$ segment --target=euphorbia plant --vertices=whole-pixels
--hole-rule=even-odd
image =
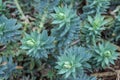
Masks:
[[[97,13],[94,17],[88,16],[87,20],[86,20],[84,24],[83,22],[83,27],[81,27],[81,36],[85,37],[83,39],[87,40],[84,42],[91,44],[92,44],[100,39],[101,39],[101,33],[104,29],[105,31],[105,26],[108,22],[108,21],[104,19],[106,18],[99,13]]]
[[[114,61],[118,59],[118,55],[120,55],[116,52],[117,48],[116,46],[109,42],[104,42],[99,44],[97,44],[99,45],[94,47],[93,59],[94,57],[94,62],[96,62],[96,66],[101,69],[103,69],[110,66],[110,64],[115,64]]]
[[[107,9],[109,9],[110,5],[110,0],[86,0],[86,4],[87,5],[83,6],[82,11],[83,9],[83,14],[80,15],[83,20],[84,18],[84,20],[88,17],[86,16],[90,16],[88,15],[94,16],[98,11],[100,14],[107,13]]]
[[[69,45],[71,42],[72,41],[75,39],[78,39],[79,34],[80,30],[79,32],[80,28],[80,21],[78,15],[77,15],[75,10],[74,10],[68,6],[64,6],[60,7],[56,7],[54,8],[55,12],[56,13],[51,13],[52,19],[53,19],[52,24],[54,24],[54,28],[52,30],[52,35],[56,37],[56,41],[58,41],[58,46],[60,47],[64,45],[65,47],[65,45]]]
[[[21,31],[19,29],[21,28],[21,24],[18,24],[16,19],[9,19],[6,17],[2,15],[1,17],[0,15],[0,44],[4,45],[10,42],[14,42],[20,39],[20,37]]]
[[[53,17],[53,21],[52,24],[56,24],[56,29],[57,31],[61,31],[60,37],[64,36],[66,33],[67,35],[67,33],[70,29],[71,27],[79,25],[80,24],[75,21],[79,21],[79,19],[75,11],[70,8],[71,7],[65,6],[63,7],[56,7],[54,8],[55,12],[56,13],[52,13],[51,16]]]
[[[65,49],[64,53],[57,57],[58,61],[56,62],[57,64],[55,68],[58,70],[58,74],[62,74],[64,77],[65,78],[69,78],[71,76],[75,78],[76,78],[77,75],[81,73],[84,73],[84,69],[87,68],[87,69],[91,67],[90,66],[87,62],[91,57],[91,54],[88,53],[85,48],[81,47],[72,47],[68,49]]]
[[[46,30],[45,30],[41,33],[39,33],[35,31],[36,32],[31,32],[30,35],[26,33],[24,38],[21,40],[22,44],[21,48],[25,50],[26,50],[28,55],[33,57],[36,58],[42,58],[46,57],[47,59],[50,50],[54,48],[54,43],[53,42],[55,38],[51,36],[48,36],[48,34]]]

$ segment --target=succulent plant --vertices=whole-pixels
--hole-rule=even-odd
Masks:
[[[29,34],[25,34],[24,38],[21,40],[22,44],[21,48],[25,50],[26,50],[28,55],[33,57],[36,58],[41,58],[46,57],[47,58],[49,53],[51,52],[49,52],[51,48],[52,50],[54,47],[54,43],[53,42],[55,38],[50,36],[49,37],[46,30],[45,30],[41,33],[35,32],[31,32],[29,36]]]
[[[80,22],[79,18],[76,13],[76,11],[75,11],[69,7],[65,6],[61,7],[55,7],[55,13],[52,13],[51,15],[53,18],[53,22],[51,23],[55,25],[55,26],[52,30],[52,34],[55,38],[56,36],[56,40],[58,43],[57,42],[58,46],[58,47],[65,46],[69,45],[72,41],[77,39],[79,38],[80,28]]]
[[[117,47],[109,42],[105,42],[103,43],[97,44],[99,45],[94,48],[94,54],[93,55],[94,59],[94,63],[96,60],[96,65],[101,68],[103,69],[110,66],[110,64],[115,64],[114,61],[118,59],[118,55],[120,55],[116,52],[117,48]]]
[[[15,41],[20,39],[20,37],[21,31],[19,30],[21,27],[21,25],[19,24],[17,24],[17,20],[15,19],[8,19],[4,16],[0,16],[0,44],[4,44],[2,45],[8,44],[6,43],[13,41],[11,42],[15,42]]]
[[[0,60],[0,79],[7,80],[12,74],[16,69],[17,64],[12,62],[14,61],[13,60],[11,56],[9,58],[5,57],[1,57]]]
[[[58,61],[56,62],[57,64],[55,68],[58,70],[58,74],[62,74],[64,77],[65,78],[69,78],[71,76],[75,78],[76,78],[76,75],[84,72],[85,67],[90,68],[90,65],[86,62],[91,58],[91,54],[89,54],[87,53],[85,48],[81,47],[72,47],[70,48],[65,50],[64,53],[57,57]],[[81,73],[76,73],[79,72]]]
[[[104,19],[106,18],[105,17],[100,15],[99,13],[95,15],[95,17],[88,16],[88,17],[87,21],[83,24],[83,27],[81,27],[81,36],[85,37],[82,39],[86,40],[86,43],[92,44],[101,38],[101,33],[104,29],[105,31],[105,25],[106,25],[108,21]]]
[[[83,14],[80,15],[82,19],[86,19],[87,16],[94,16],[97,12],[102,13],[106,13],[108,8],[109,8],[110,4],[110,1],[112,0],[86,0],[86,4],[87,5],[83,6],[82,11],[83,9]]]
[[[70,8],[66,6],[63,7],[56,7],[54,8],[55,12],[56,13],[51,13],[52,18],[53,16],[53,20],[52,24],[56,24],[55,30],[56,28],[57,31],[61,31],[60,37],[63,37],[66,33],[67,35],[67,33],[70,29],[71,27],[79,25],[80,23],[75,22],[80,20],[79,19],[77,15],[74,10],[73,10]]]
[[[89,4],[95,8],[96,12],[99,10],[99,12],[104,13],[106,12],[109,7],[110,3],[110,0],[87,0],[88,4],[89,6]]]

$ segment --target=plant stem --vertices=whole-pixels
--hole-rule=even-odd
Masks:
[[[28,18],[26,18],[25,13],[24,15],[23,11],[20,6],[18,2],[18,0],[14,0],[15,3],[17,8],[20,13],[22,17],[25,21],[24,25],[24,29],[22,30],[26,31],[27,30],[27,26],[29,22]]]
[[[15,3],[18,10],[23,18],[25,18],[25,16],[18,2],[18,0],[14,0]]]
[[[47,17],[47,12],[45,12],[42,17],[41,20],[41,21],[39,25],[39,31],[37,32],[41,32],[43,29],[45,21],[46,15]]]

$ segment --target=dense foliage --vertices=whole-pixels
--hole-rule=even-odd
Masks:
[[[21,48],[27,50],[28,51],[27,54],[33,57],[38,58],[40,58],[49,57],[46,55],[50,53],[48,51],[53,48],[54,48],[54,46],[53,42],[55,38],[53,37],[48,36],[47,31],[46,30],[41,33],[42,34],[35,32],[31,32],[31,34],[30,35],[26,34],[25,33],[25,37],[21,40],[22,44]]]
[[[16,41],[18,39],[19,41],[20,38],[19,37],[21,33],[20,30],[18,30],[21,26],[21,25],[16,23],[16,19],[8,19],[4,16],[0,16],[0,44],[6,44],[10,42],[11,41]]]
[[[71,77],[70,76],[70,75],[74,77],[75,79],[76,77],[76,75],[82,73],[84,73],[84,69],[89,68],[90,68],[90,66],[87,62],[91,57],[91,56],[87,51],[86,52],[84,48],[80,47],[71,47],[73,48],[66,49],[63,54],[62,54],[58,57],[57,66],[55,68],[59,70],[58,73],[59,74],[64,74],[65,78]]]
[[[118,55],[116,51],[117,50],[116,46],[108,42],[105,42],[101,43],[96,46],[94,46],[93,50],[94,48],[93,53],[94,57],[93,55],[94,62],[96,62],[97,69],[98,68],[105,68],[110,66],[110,64],[115,64],[114,61],[115,60],[118,58]]]
[[[100,78],[96,76],[90,76],[95,72],[104,71],[109,68],[113,67],[119,59],[119,51],[120,42],[119,44],[120,38],[120,1],[118,0],[115,1],[111,0],[0,0],[0,80],[97,80]]]

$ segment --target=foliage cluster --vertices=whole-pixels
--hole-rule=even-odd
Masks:
[[[116,2],[120,3],[120,1],[113,2],[112,0],[18,0],[0,0],[0,80],[97,80],[96,76],[90,76],[96,69],[97,71],[106,69],[107,68],[112,66],[110,65],[115,65],[115,61],[119,59],[119,52],[118,50],[120,38],[120,8]],[[115,8],[112,11],[111,8]]]

